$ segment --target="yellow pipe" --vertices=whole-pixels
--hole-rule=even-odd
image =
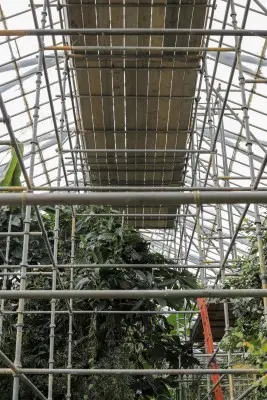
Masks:
[[[11,192],[13,191],[18,192],[22,192],[27,190],[27,188],[23,186],[3,186],[1,187],[0,185],[0,192],[5,191]]]
[[[0,36],[25,36],[26,32],[23,30],[15,30],[5,29],[1,29],[0,32]]]

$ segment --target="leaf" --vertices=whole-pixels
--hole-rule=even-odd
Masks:
[[[165,299],[161,298],[155,298],[155,299],[163,309],[165,307],[167,306],[167,301]]]
[[[245,338],[244,337],[242,333],[238,331],[235,332],[235,336],[236,336],[241,339]]]
[[[147,272],[147,279],[149,286],[151,286],[153,282],[153,275],[149,272]]]
[[[167,279],[157,284],[156,286],[159,287],[165,286],[169,287],[176,283],[177,282],[177,278],[170,278],[172,279]]]
[[[144,299],[141,299],[137,301],[133,307],[132,310],[136,310],[140,309],[140,306],[144,303]]]
[[[138,270],[137,269],[136,274],[141,280],[147,281],[145,280],[147,280],[146,276],[142,271]]]
[[[85,278],[80,279],[77,284],[76,283],[75,289],[81,289],[84,285],[86,283],[90,282],[88,277],[83,277]]]
[[[264,388],[267,387],[267,374],[265,375],[264,375],[262,383],[262,385]]]
[[[163,360],[165,355],[165,347],[160,343],[158,343],[153,346],[151,357],[154,362],[159,360]]]
[[[2,173],[0,179],[0,185],[1,187],[8,186],[6,187],[13,186],[21,186],[20,175],[21,177],[21,169],[14,148],[12,148],[11,151],[11,157],[9,162]],[[23,144],[19,143],[19,149],[22,156],[23,154],[23,148],[24,150]]]
[[[97,308],[98,311],[101,311],[105,309],[108,304],[108,301],[104,300],[101,300],[98,305]]]
[[[109,241],[114,239],[114,235],[111,233],[102,233],[104,234],[100,234],[97,239],[99,240],[103,240],[103,241],[107,240]]]
[[[182,273],[184,274],[179,276],[178,280],[182,288],[187,288],[196,289],[198,286],[197,282],[195,278],[190,272],[186,271],[185,271]]]
[[[15,216],[12,220],[12,225],[15,226],[20,227],[22,223],[21,224],[21,219],[17,216]]]
[[[176,388],[180,386],[181,384],[181,380],[177,379],[177,377],[175,376],[170,375],[164,379],[165,383],[172,388]]]
[[[157,395],[157,399],[162,400],[170,400],[170,393],[168,388],[164,382],[165,381],[161,378],[157,378],[156,380],[155,378],[156,391]]]
[[[176,324],[176,314],[170,314],[167,318],[168,322],[172,325],[175,326]]]
[[[150,369],[151,367],[148,363],[144,362],[143,364],[143,368],[146,369]]]
[[[183,305],[183,299],[179,298],[176,299],[174,298],[170,299],[167,299],[167,303],[168,307],[172,308],[171,309],[179,311]]]
[[[245,341],[244,340],[243,345],[247,347],[252,351],[256,348],[255,347],[252,343]]]

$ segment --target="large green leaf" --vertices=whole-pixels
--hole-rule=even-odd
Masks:
[[[3,172],[1,177],[0,178],[0,186],[3,187],[17,186],[21,186],[21,179],[20,181],[21,173],[21,168],[19,164],[17,156],[13,147],[11,150],[11,157],[9,162]],[[23,155],[24,146],[20,142],[19,147],[21,155]]]

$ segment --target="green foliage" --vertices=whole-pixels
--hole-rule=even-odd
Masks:
[[[232,351],[239,341],[237,333],[241,334],[245,341],[249,342],[258,338],[261,331],[266,336],[266,328],[264,324],[263,313],[263,302],[261,298],[240,298],[232,300],[233,312],[236,318],[235,327],[230,330],[230,334],[227,340],[228,346]],[[238,276],[229,280],[225,287],[238,289],[247,288],[261,288],[260,270],[257,255],[253,253],[246,261],[242,263],[238,272]]]
[[[241,347],[245,349],[247,354],[244,358],[244,363],[266,370],[267,366],[266,362],[267,344],[267,326],[263,316],[263,302],[262,298],[238,298],[232,300],[233,312],[236,318],[234,327],[230,328],[229,335],[223,340],[222,347],[226,350],[231,350],[232,352]],[[248,257],[242,259],[236,266],[239,275],[230,279],[225,288],[243,289],[258,288],[262,287],[260,275],[260,268],[257,247],[257,241],[254,236],[251,240],[252,249]],[[262,385],[257,390],[257,400],[266,400],[265,380]],[[263,238],[263,252],[266,263],[267,249],[267,234]]]
[[[190,273],[173,267],[173,262],[149,250],[149,245],[136,230],[123,223],[121,218],[111,208],[92,207],[79,209],[79,213],[83,212],[92,215],[78,217],[75,240],[76,262],[83,263],[107,264],[108,268],[96,268],[90,269],[74,268],[74,285],[75,290],[94,289],[135,289],[196,288],[196,282]],[[179,368],[179,359],[183,368],[191,367],[199,362],[191,356],[190,344],[181,344],[179,336],[173,334],[173,326],[165,315],[153,314],[75,314],[74,320],[73,351],[72,366],[78,368]],[[171,399],[172,391],[179,383],[175,376],[155,377],[122,377],[102,376],[84,377],[72,376],[72,400],[98,399],[109,400],[112,392],[112,399],[134,399],[138,392],[140,399]],[[50,315],[25,314],[23,338],[22,361],[24,367],[48,368]],[[146,299],[86,299],[73,301],[75,310],[115,310],[119,311],[134,310],[156,310],[166,307],[179,310],[182,306],[180,300]],[[66,368],[67,362],[69,320],[67,314],[59,314],[56,319],[55,352],[55,368]],[[71,243],[71,214],[68,208],[60,210],[60,222],[58,263],[69,263]],[[9,315],[5,317],[2,346],[9,357],[14,360],[16,315]],[[39,237],[30,237],[29,264],[50,264],[43,238]],[[1,230],[6,232],[10,215],[12,212],[12,230],[23,231],[23,215],[16,209],[1,208],[0,213]],[[28,289],[39,289],[51,288],[51,276],[44,275],[32,276],[28,277]],[[11,237],[10,263],[19,264],[21,260],[22,237]],[[54,209],[47,207],[43,215],[51,246],[53,245],[53,232],[55,217]],[[54,376],[54,400],[63,400],[66,392],[66,377]],[[27,300],[26,310],[50,310],[50,303],[45,300]],[[4,394],[3,400],[10,399],[12,386],[10,377],[0,377],[0,392]],[[166,264],[167,268],[114,268],[112,264]],[[33,375],[32,380],[43,393],[47,393],[47,377]],[[69,272],[64,269],[65,275],[62,275],[63,286],[69,289]],[[21,394],[21,400],[33,398],[29,390],[23,387]],[[15,275],[8,280],[8,286],[19,285],[19,277]],[[5,309],[17,310],[17,302],[6,302]],[[66,310],[66,302],[56,301],[56,310]],[[115,215],[99,218],[94,214],[107,212]],[[38,230],[37,221],[33,219],[31,230]],[[4,253],[5,241],[0,237],[0,248]]]
[[[260,365],[262,366],[263,371],[267,371],[267,362],[266,358],[267,350],[267,337],[263,337],[265,336],[260,332],[259,331],[259,336],[255,339],[251,341],[246,341],[242,333],[236,332],[235,334],[239,340],[236,347],[243,348],[244,348],[249,352],[250,356],[250,360],[253,360],[253,364]],[[265,381],[266,385],[267,387],[267,381],[266,383]]]
[[[10,160],[5,169],[3,172],[0,182],[0,186],[21,186],[21,182],[20,178],[21,174],[21,170],[15,151],[13,147],[11,150],[11,156]],[[19,147],[21,155],[23,155],[23,151],[24,149],[23,144],[19,144]]]
[[[109,399],[112,392],[112,399],[117,400],[135,400],[135,394],[131,387],[134,383],[134,379],[130,376],[114,376],[108,375],[103,378],[99,375],[88,381],[88,394],[84,396],[84,400],[99,399]],[[129,359],[130,353],[128,352],[127,345],[123,348],[115,348],[112,354],[108,355],[104,358],[98,363],[98,368],[106,368],[107,364],[111,368],[115,369],[119,369],[134,368],[134,363],[130,362]],[[112,391],[113,388],[116,388],[116,391]]]

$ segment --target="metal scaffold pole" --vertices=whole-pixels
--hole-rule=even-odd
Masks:
[[[7,274],[7,267],[9,263],[10,249],[10,235],[8,235],[6,239],[6,249],[4,263],[4,271],[5,275],[2,281],[2,290],[6,290],[7,288],[7,283],[8,279]],[[0,347],[2,342],[3,330],[4,316],[5,302],[3,298],[1,301],[0,326]],[[10,215],[9,220],[8,227],[8,231],[11,232],[12,226],[12,215]]]
[[[216,204],[216,219],[218,236],[219,240],[219,244],[220,262],[222,263],[224,259],[224,247],[223,238],[222,213],[221,206]],[[214,152],[212,155],[212,167],[214,187],[217,188],[218,186],[218,172],[216,159],[216,155]],[[213,142],[213,134],[214,130],[213,123],[213,117],[210,105],[211,104],[207,103],[208,121],[209,131],[212,144]],[[229,333],[229,308],[226,300],[223,304],[224,308],[225,332],[226,337]],[[204,60],[205,81],[206,85],[207,97],[209,93],[209,81],[206,60]],[[229,390],[230,400],[234,400],[233,385],[233,380],[232,376],[229,376]],[[223,286],[225,283],[225,267],[221,271],[221,280]],[[228,355],[228,369],[231,364],[231,355],[229,350]],[[217,386],[214,393],[216,393],[221,386]],[[222,389],[219,396],[223,397]],[[221,130],[221,136],[224,134]],[[217,382],[212,382],[215,384]]]
[[[175,298],[180,299],[204,297],[205,298],[246,298],[246,297],[259,298],[267,294],[267,289],[200,289],[172,290],[104,290],[65,290],[38,290],[10,291],[6,290],[1,292],[1,298],[6,299],[52,299],[54,295],[56,299],[69,299],[73,298],[78,299],[84,299],[88,298],[99,299],[105,299],[109,298],[120,299],[157,298]]]
[[[33,185],[37,139],[37,134],[39,114],[39,110],[41,87],[42,67],[43,63],[44,51],[40,49],[39,52],[39,57],[36,78],[36,92],[34,109],[33,120],[33,124],[31,144],[29,179],[30,185]],[[28,205],[25,212],[24,229],[23,245],[21,265],[20,287],[20,291],[24,292],[26,288],[28,256],[29,254],[29,241],[30,237],[29,233],[30,231],[32,207]],[[24,315],[25,300],[21,297],[18,304],[17,329],[16,342],[14,366],[17,368],[22,368],[22,349],[23,337]],[[12,400],[19,400],[20,382],[20,375],[14,373]],[[47,8],[47,0],[44,0],[42,12],[42,18],[41,23],[43,30],[46,24]],[[43,37],[40,37],[40,41],[43,45]]]
[[[61,374],[62,375],[74,374],[78,376],[106,375],[123,376],[121,375],[137,376],[168,375],[175,375],[179,376],[190,375],[196,375],[200,376],[205,375],[214,375],[214,369],[203,369],[199,368],[191,369],[126,369],[69,369],[59,369],[61,368],[50,370],[48,367],[47,369],[43,368],[21,368],[17,370],[19,374],[42,375],[48,375],[50,374],[57,375]],[[217,369],[216,373],[220,375],[263,375],[262,369],[256,368],[249,368],[245,369],[239,368],[234,369]],[[0,368],[0,375],[11,375],[14,371],[10,368]]]
[[[72,359],[73,337],[73,315],[74,317],[73,308],[73,299],[70,299],[70,307],[72,311],[73,312],[69,312],[69,320],[68,341],[68,357],[67,368],[72,368]],[[75,245],[76,225],[76,221],[75,216],[72,217],[71,246],[71,264],[74,264],[75,260]],[[67,379],[67,388],[66,399],[70,400],[71,398],[71,374],[68,374]],[[74,270],[72,267],[70,270],[70,290],[73,290],[74,284]]]
[[[150,205],[155,206],[163,204],[169,205],[194,204],[247,204],[264,204],[267,200],[267,192],[263,191],[232,191],[225,193],[215,190],[214,192],[208,191],[197,191],[190,193],[181,193],[177,194],[173,192],[154,193],[146,192],[139,192],[138,195],[130,192],[102,193],[85,193],[87,194],[69,193],[67,196],[62,193],[36,193],[26,192],[21,194],[13,193],[0,194],[0,205],[11,205],[15,206],[32,205],[105,205],[121,206],[125,205],[146,206]]]
[[[134,35],[132,36],[141,35],[175,35],[173,36],[182,35],[188,35],[221,36],[232,36],[236,37],[251,36],[267,36],[267,29],[239,29],[238,32],[231,29],[204,29],[162,28],[89,28],[91,29],[84,28],[72,29],[19,29],[21,30],[10,29],[0,30],[0,36],[6,36],[10,37],[15,36],[62,36],[83,35],[87,36],[106,35]]]

